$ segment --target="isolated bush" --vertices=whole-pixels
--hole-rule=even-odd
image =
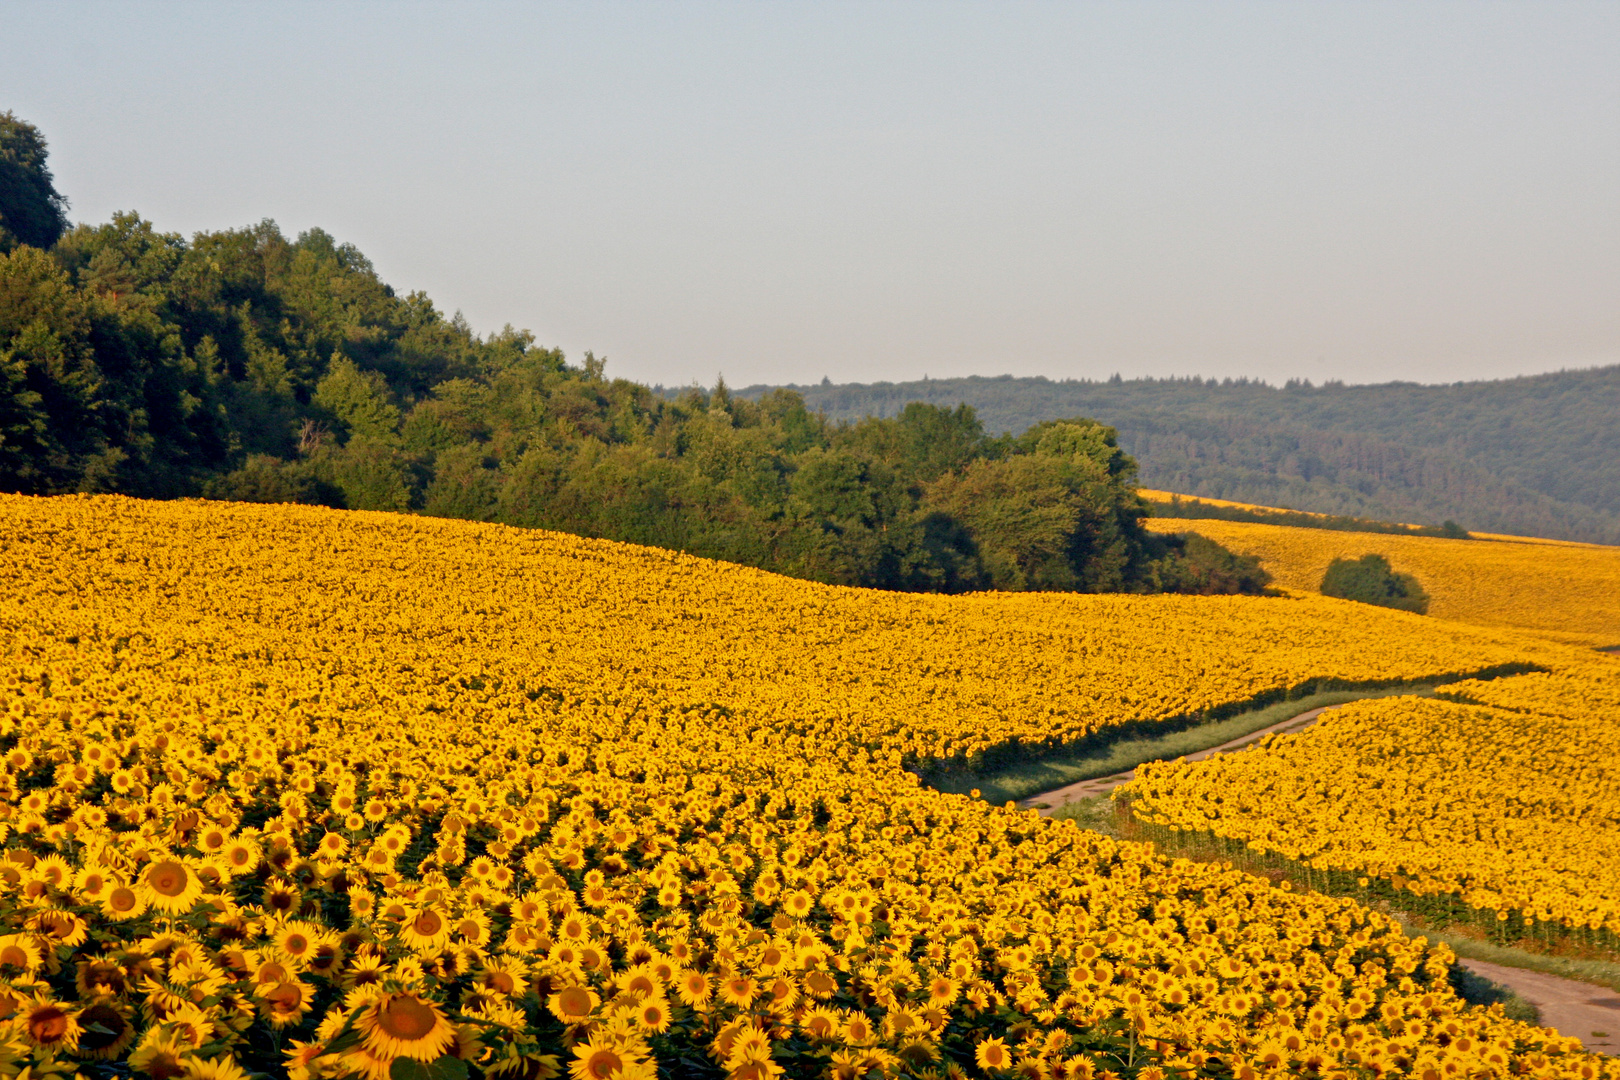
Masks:
[[[1395,572],[1383,555],[1369,554],[1357,559],[1335,558],[1325,573],[1320,590],[1324,595],[1423,614],[1427,612],[1430,598],[1413,575]]]
[[[1273,577],[1261,567],[1259,557],[1235,554],[1218,543],[1196,532],[1186,532],[1165,538],[1167,551],[1160,564],[1160,585],[1163,591],[1208,595],[1243,594],[1257,595],[1263,593]]]

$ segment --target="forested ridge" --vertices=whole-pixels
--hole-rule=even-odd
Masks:
[[[36,129],[0,113],[0,255],[0,490],[38,494],[77,492],[309,503],[509,523],[667,547],[822,581],[905,590],[1257,591],[1267,579],[1256,566],[1195,535],[1160,537],[1145,530],[1134,461],[1120,449],[1112,429],[1083,418],[1055,418],[1014,436],[990,437],[969,406],[916,404],[887,419],[830,422],[788,389],[741,399],[722,383],[669,396],[605,373],[605,362],[587,353],[577,365],[513,327],[482,337],[420,293],[396,294],[359,250],[315,229],[290,239],[272,222],[185,238],[128,212],[104,224],[70,227]]]
[[[1472,530],[1511,532],[1619,544],[1620,540],[1620,365],[1500,380],[1434,386],[1403,383],[1352,386],[1295,381],[1280,387],[1250,380],[1152,379],[1093,381],[1003,377],[793,387],[809,405],[833,418],[892,415],[909,401],[968,403],[992,431],[1017,431],[1052,416],[1084,414],[1118,429],[1121,446],[1139,461],[1143,485],[1190,494],[1335,514],[1437,525],[1449,518]],[[764,393],[765,387],[749,387],[740,394]]]

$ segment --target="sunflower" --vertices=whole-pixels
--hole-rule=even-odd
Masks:
[[[89,927],[87,922],[74,913],[57,909],[51,909],[37,913],[26,924],[51,948],[60,946],[75,947],[83,943],[88,937]]]
[[[588,1018],[600,1003],[600,997],[586,986],[570,986],[560,989],[548,997],[548,1006],[552,1013],[566,1024],[578,1023]]]
[[[490,919],[483,911],[475,909],[460,916],[453,923],[453,934],[470,945],[480,948],[488,943],[490,936]]]
[[[249,1080],[249,1075],[237,1061],[233,1055],[226,1054],[221,1056],[207,1059],[191,1058],[186,1061],[185,1080]]]
[[[426,907],[408,915],[401,924],[398,932],[400,940],[408,947],[419,952],[431,951],[443,945],[450,938],[451,924],[443,913],[432,907]]]
[[[78,1014],[77,1021],[81,1029],[76,1050],[80,1055],[97,1060],[117,1060],[133,1041],[136,1031],[131,1019],[110,1004],[105,1002],[90,1005]]]
[[[140,916],[147,910],[148,904],[139,891],[125,884],[117,883],[106,889],[99,900],[101,910],[109,918],[119,921],[129,920]]]
[[[803,890],[797,890],[783,897],[781,903],[782,910],[795,919],[803,919],[807,917],[814,907],[814,900],[809,893]]]
[[[36,875],[53,889],[60,891],[70,888],[73,882],[74,874],[68,862],[59,855],[48,855],[38,860],[33,869]]]
[[[573,1049],[574,1059],[570,1064],[569,1071],[573,1080],[613,1080],[629,1074],[632,1069],[643,1062],[643,1054],[619,1042],[596,1034],[589,1040],[576,1045]]]
[[[224,845],[219,854],[220,861],[229,868],[232,873],[238,875],[250,873],[257,868],[261,859],[261,854],[257,845],[248,840],[239,838]]]
[[[325,935],[321,930],[303,921],[290,921],[279,928],[275,933],[274,942],[276,949],[283,954],[301,962],[306,962],[316,949],[324,940]]]
[[[359,1015],[358,1024],[366,1048],[380,1057],[407,1057],[422,1061],[433,1061],[456,1043],[456,1032],[433,1002],[425,1000],[413,992],[381,994]]]
[[[94,903],[100,900],[101,896],[113,881],[112,875],[103,868],[91,866],[80,870],[76,875],[74,881],[74,890],[82,900]]]
[[[719,994],[722,1001],[726,1004],[745,1009],[758,994],[758,986],[752,978],[737,973],[721,978],[719,985]]]
[[[835,1010],[822,1006],[817,1006],[808,1010],[798,1022],[799,1029],[815,1040],[829,1040],[838,1037],[841,1024],[841,1019]]]
[[[661,994],[641,1000],[633,1009],[633,1019],[640,1029],[654,1033],[662,1033],[668,1029],[671,1019],[670,1004]]]
[[[14,979],[17,974],[32,975],[38,968],[41,962],[41,951],[30,936],[17,934],[0,936],[0,975]]]
[[[855,1047],[867,1045],[875,1039],[876,1032],[870,1020],[864,1014],[852,1012],[845,1015],[840,1036],[845,1045]]]
[[[74,1012],[64,1005],[47,998],[37,996],[20,1009],[15,1030],[27,1044],[43,1050],[72,1050],[76,1048],[81,1034],[81,1027]]]
[[[127,990],[129,983],[125,969],[113,960],[100,958],[80,961],[77,966],[75,981],[80,999],[88,999],[108,995],[121,995]]]
[[[179,1041],[160,1027],[155,1027],[148,1030],[137,1048],[129,1057],[127,1063],[131,1069],[144,1073],[156,1080],[177,1080],[186,1074],[186,1055]]]
[[[169,914],[179,914],[190,911],[203,892],[201,881],[185,862],[176,857],[165,857],[153,861],[142,872],[139,885],[142,897],[149,906]]]
[[[344,973],[340,984],[346,989],[353,989],[380,984],[386,970],[383,960],[379,957],[368,955],[357,957]]]
[[[511,996],[520,992],[525,983],[525,974],[522,965],[511,961],[488,965],[477,976],[477,984],[486,990],[505,996]]]
[[[299,1023],[308,1012],[313,1000],[314,992],[311,986],[295,978],[279,981],[258,983],[253,994],[258,998],[260,1014],[278,1029]]]
[[[282,880],[271,880],[264,888],[262,894],[262,902],[266,911],[278,916],[289,916],[299,908],[301,901],[300,891]]]
[[[982,1069],[988,1072],[997,1072],[1004,1071],[1012,1065],[1013,1060],[1011,1051],[1003,1039],[992,1038],[979,1042],[975,1050],[975,1062]]]
[[[633,995],[639,998],[644,998],[660,994],[663,988],[661,982],[647,965],[638,965],[618,978],[617,986],[624,993]]]

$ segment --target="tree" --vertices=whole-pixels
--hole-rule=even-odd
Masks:
[[[44,249],[52,247],[68,227],[67,200],[55,190],[52,175],[46,165],[47,149],[44,137],[35,126],[19,119],[10,111],[0,114],[0,252],[6,252],[22,244]]]
[[[1427,612],[1430,598],[1413,575],[1395,572],[1383,555],[1369,554],[1357,559],[1337,558],[1329,566],[1320,585],[1323,595],[1423,614]]]

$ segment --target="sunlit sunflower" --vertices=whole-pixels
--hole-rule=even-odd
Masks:
[[[185,862],[174,857],[156,859],[143,870],[139,882],[141,898],[152,908],[170,914],[180,914],[190,910],[203,893],[202,882]]]
[[[1011,1067],[1013,1060],[1011,1051],[1004,1040],[1000,1038],[992,1038],[979,1042],[975,1050],[975,1062],[982,1069],[988,1072],[1001,1072]]]
[[[599,1035],[593,1035],[591,1039],[573,1047],[574,1060],[569,1065],[570,1076],[575,1080],[615,1080],[629,1073],[632,1068],[641,1062],[643,1056],[619,1042]]]
[[[306,922],[294,920],[284,924],[274,933],[274,945],[279,952],[300,962],[306,962],[324,938],[324,933],[318,928]]]
[[[838,1037],[841,1026],[841,1019],[836,1011],[826,1007],[818,1006],[807,1011],[799,1022],[800,1029],[813,1039],[826,1041]]]
[[[42,957],[38,946],[29,935],[12,934],[0,937],[0,977],[15,978],[20,975],[32,975],[39,967]]]
[[[257,845],[247,840],[239,838],[230,841],[222,847],[219,853],[219,860],[228,867],[233,874],[241,875],[250,873],[258,867],[262,856]]]
[[[555,1016],[566,1024],[578,1023],[588,1018],[600,1003],[600,999],[595,992],[584,986],[567,986],[548,996],[548,1007]]]
[[[746,1008],[758,994],[758,987],[755,981],[750,977],[738,974],[734,974],[720,978],[718,990],[719,996],[724,1003],[741,1008]]]
[[[399,927],[399,938],[409,948],[421,952],[437,949],[447,941],[451,932],[451,923],[443,913],[431,906],[407,915]]]
[[[118,883],[107,888],[100,898],[99,905],[103,913],[111,919],[121,921],[137,918],[147,910],[147,903],[139,891],[129,885]]]
[[[456,1040],[455,1031],[435,1004],[412,992],[381,994],[361,1012],[357,1022],[367,1048],[379,1057],[407,1057],[422,1061],[431,1061],[442,1055]]]
[[[660,995],[641,1000],[633,1009],[632,1016],[637,1026],[646,1031],[654,1033],[662,1033],[668,1029],[671,1019],[670,1007],[668,1001]]]

